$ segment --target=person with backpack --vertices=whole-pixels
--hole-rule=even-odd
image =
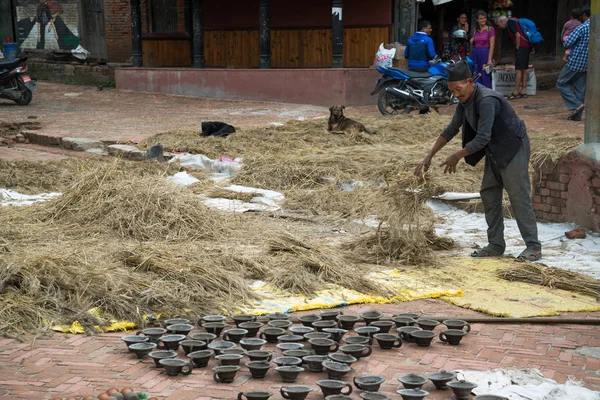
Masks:
[[[527,98],[527,92],[528,71],[530,54],[535,54],[534,43],[530,40],[534,35],[537,42],[537,35],[541,39],[533,21],[525,19],[509,18],[502,16],[496,20],[496,25],[501,29],[508,29],[511,39],[516,50],[515,65],[516,76],[514,89],[510,95],[506,96],[508,100],[520,98]],[[528,29],[523,29],[526,24]]]
[[[479,9],[476,14],[477,27],[473,29],[471,37],[471,43],[473,47],[472,54],[473,61],[476,65],[475,74],[481,74],[480,76],[479,83],[491,89],[492,85],[491,75],[492,61],[495,45],[495,32],[494,28],[489,26],[487,22],[487,16],[485,12]]]
[[[571,114],[567,119],[580,122],[585,108],[585,98],[588,58],[588,50],[590,35],[590,18],[591,12],[589,8],[582,9],[582,19],[583,23],[572,32],[563,44],[565,48],[571,48],[571,53],[566,64],[563,68],[558,78],[556,86],[560,93],[567,107],[571,110]]]

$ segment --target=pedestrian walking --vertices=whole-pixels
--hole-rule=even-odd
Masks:
[[[485,168],[480,192],[487,224],[488,244],[472,253],[476,258],[501,256],[505,250],[503,204],[503,189],[508,194],[516,222],[526,246],[525,250],[518,255],[516,261],[536,261],[542,258],[541,245],[538,239],[537,224],[531,201],[531,191],[529,173],[530,143],[524,122],[519,118],[510,104],[502,95],[490,89],[474,83],[468,65],[464,60],[448,67],[448,87],[459,101],[452,120],[438,138],[431,150],[415,169],[414,173],[418,176],[427,171],[435,154],[443,148],[462,128],[462,149],[449,156],[441,165],[446,173],[455,173],[457,164],[463,157],[468,165],[474,166],[485,157]]]
[[[582,11],[582,19],[583,23],[574,30],[563,44],[565,48],[571,48],[571,53],[566,64],[563,68],[558,78],[556,86],[560,93],[568,109],[571,110],[571,114],[567,119],[580,122],[585,108],[585,97],[587,73],[590,19],[591,11],[587,8]]]
[[[536,53],[533,47],[527,40],[527,38],[520,26],[518,18],[508,18],[505,16],[501,16],[496,21],[496,25],[501,29],[508,29],[512,41],[515,48],[515,71],[516,73],[515,86],[511,94],[507,96],[508,101],[519,98],[527,98],[527,87],[529,62],[530,54]]]
[[[476,12],[476,19],[477,25],[473,30],[471,35],[472,53],[473,62],[476,64],[475,73],[480,75],[479,83],[491,89],[492,85],[493,54],[495,47],[495,29],[488,25],[487,15],[484,11],[480,10]]]

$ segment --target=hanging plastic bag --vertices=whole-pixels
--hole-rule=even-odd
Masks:
[[[382,42],[376,55],[373,66],[380,67],[391,68],[393,63],[393,59],[396,53],[396,48],[389,49],[385,49],[384,45]]]

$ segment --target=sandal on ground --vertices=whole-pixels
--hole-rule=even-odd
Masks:
[[[529,97],[526,95],[528,94],[524,93],[519,92],[517,96],[519,98],[525,98],[525,99]]]
[[[517,99],[519,94],[520,93],[511,93],[511,94],[504,97],[508,100],[510,100]]]
[[[532,262],[540,260],[542,258],[542,254],[541,251],[537,252],[531,249],[525,249],[519,256],[515,258],[516,263],[517,262]]]
[[[584,110],[585,110],[585,105],[583,104],[581,105],[575,109],[573,109],[571,114],[568,118],[568,120],[579,121],[580,121]]]
[[[493,250],[486,246],[486,247],[479,249],[475,250],[471,255],[471,257],[478,258],[501,257],[503,253],[496,251]]]

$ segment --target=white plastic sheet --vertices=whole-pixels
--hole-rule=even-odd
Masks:
[[[21,206],[34,204],[34,203],[47,201],[55,197],[62,195],[62,193],[46,193],[34,195],[27,195],[23,194],[7,189],[0,189],[0,205],[5,206],[10,205]]]

